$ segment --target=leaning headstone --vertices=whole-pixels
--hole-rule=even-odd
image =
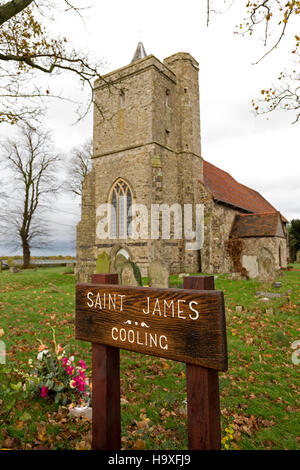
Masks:
[[[110,261],[111,263],[110,256],[105,252],[101,252],[103,253],[99,254],[96,263],[96,271],[99,275],[100,274],[110,273]]]
[[[134,273],[134,269],[132,263],[127,261],[123,266],[122,269],[120,279],[121,277],[121,283],[122,285],[131,286],[137,286],[139,285]]]
[[[167,288],[169,287],[169,271],[167,265],[163,262],[159,260],[155,260],[150,263],[148,270],[149,281],[149,285],[152,287]]]
[[[123,255],[121,254],[117,254],[115,258],[114,265],[115,272],[116,272],[120,275],[122,271],[123,267],[126,262],[128,262],[127,258]]]

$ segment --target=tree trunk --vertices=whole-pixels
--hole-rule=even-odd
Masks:
[[[27,269],[30,265],[30,248],[29,244],[27,240],[23,240],[22,242],[23,250],[23,268]]]

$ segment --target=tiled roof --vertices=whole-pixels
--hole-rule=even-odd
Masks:
[[[253,213],[277,212],[275,208],[258,192],[248,187],[237,182],[231,175],[208,162],[203,159],[203,164],[204,184],[212,194],[213,198],[218,201],[226,203],[238,208]],[[283,216],[283,219],[286,223],[287,221]]]
[[[281,223],[280,212],[269,212],[271,213],[251,214],[242,214],[236,215],[232,227],[230,237],[232,238],[255,237],[270,237],[279,236],[283,237],[285,236],[283,227]]]

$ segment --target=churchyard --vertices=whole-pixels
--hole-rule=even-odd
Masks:
[[[230,280],[228,275],[218,275],[215,280],[215,288],[224,291],[225,298],[229,363],[227,372],[220,372],[220,389],[222,436],[222,449],[296,449],[300,447],[299,421],[299,357],[294,342],[300,339],[300,264],[293,264],[294,270],[286,271],[276,280],[282,283],[281,287],[255,281]],[[43,349],[53,350],[53,340],[74,355],[74,366],[80,360],[84,361],[83,371],[86,377],[91,377],[91,347],[89,343],[75,340],[74,327],[75,303],[75,280],[73,274],[64,274],[64,268],[40,268],[14,273],[3,271],[0,275],[0,339],[6,346],[6,364],[0,364],[0,447],[10,449],[91,449],[91,421],[85,417],[75,417],[71,415],[67,403],[55,403],[51,395],[40,391],[33,395],[26,375],[33,371],[38,355]],[[121,350],[121,393],[122,449],[187,449],[186,387],[185,364]],[[180,287],[183,279],[175,275],[170,277],[170,287]],[[143,284],[147,285],[148,279],[143,277]]]

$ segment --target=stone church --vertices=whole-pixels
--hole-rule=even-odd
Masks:
[[[97,256],[104,251],[111,256],[111,270],[114,271],[114,259],[120,252],[138,265],[143,275],[147,275],[147,269],[151,261],[159,259],[165,262],[171,273],[193,272],[216,273],[238,273],[246,277],[266,279],[276,271],[287,266],[286,219],[266,200],[257,192],[237,182],[231,175],[204,160],[201,153],[198,63],[189,53],[178,53],[167,58],[162,62],[152,55],[146,55],[144,46],[140,42],[131,63],[106,75],[95,83],[94,142],[92,169],[83,183],[82,216],[77,228],[77,280],[87,282],[95,271]],[[129,209],[133,203],[142,204],[150,211],[153,204],[204,205],[204,228],[203,247],[198,250],[187,250],[185,238],[156,239],[123,237],[129,222]],[[111,219],[110,237],[99,238],[96,233],[99,220],[98,206],[109,203],[115,210]]]

